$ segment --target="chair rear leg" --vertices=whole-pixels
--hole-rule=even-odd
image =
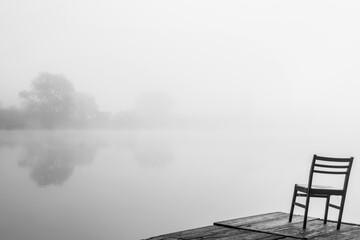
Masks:
[[[324,224],[328,223],[327,222],[328,213],[330,200],[330,196],[327,196],[326,200],[325,211],[324,220]]]
[[[344,194],[341,198],[341,201],[339,213],[337,225],[337,230],[339,230],[341,225],[341,223],[343,212],[345,201],[345,196]]]
[[[294,209],[296,199],[297,193],[296,187],[294,187],[293,197],[292,199],[291,208],[289,216],[289,222],[292,222],[292,220]]]
[[[306,229],[307,219],[309,207],[310,199],[310,195],[308,192],[307,194],[305,208],[304,218],[303,225],[303,229]]]

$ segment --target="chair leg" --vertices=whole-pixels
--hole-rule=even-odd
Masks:
[[[306,199],[305,209],[304,218],[303,225],[303,229],[306,229],[307,219],[309,207],[310,199],[310,195],[308,192]]]
[[[328,223],[327,222],[328,213],[330,200],[330,196],[327,196],[326,200],[325,211],[324,220],[324,224]]]
[[[345,196],[344,194],[341,198],[341,201],[339,213],[337,225],[337,230],[339,230],[341,225],[341,223],[343,212],[345,200]]]
[[[292,220],[294,209],[296,199],[297,195],[297,192],[295,186],[294,188],[293,197],[292,199],[291,208],[289,216],[289,222],[292,222]]]

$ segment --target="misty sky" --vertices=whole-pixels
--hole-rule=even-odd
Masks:
[[[0,8],[0,102],[3,107],[20,104],[18,92],[29,88],[30,82],[39,72],[62,73],[73,83],[77,91],[92,93],[95,97],[100,109],[114,112],[133,108],[138,97],[147,92],[161,93],[172,97],[175,103],[174,112],[192,114],[241,114],[245,109],[259,115],[282,111],[291,114],[318,112],[348,114],[359,108],[360,64],[360,2],[356,1],[158,1],[31,0],[1,0]]]

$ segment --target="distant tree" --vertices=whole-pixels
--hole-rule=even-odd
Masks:
[[[45,127],[53,127],[61,125],[68,122],[67,121],[71,118],[75,108],[75,90],[72,84],[65,76],[57,74],[51,74],[46,72],[42,72],[31,82],[31,91],[23,91],[19,93],[20,97],[24,99],[24,103],[25,111],[33,118],[38,119]]]
[[[82,123],[92,121],[97,118],[98,114],[99,114],[99,110],[94,97],[90,94],[86,93],[76,93],[75,96],[75,103],[74,120],[79,123]]]
[[[3,108],[5,109],[0,108],[0,128],[3,129],[15,129],[24,128],[26,123],[24,114],[21,110],[14,107],[10,107],[12,108]]]

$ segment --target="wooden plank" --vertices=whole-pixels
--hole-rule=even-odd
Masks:
[[[299,238],[288,237],[285,237],[281,238],[281,240],[298,240]]]
[[[180,239],[181,236],[194,235],[204,233],[209,233],[215,231],[220,228],[214,228],[214,226],[208,226],[204,227],[193,229],[182,231],[177,232],[168,234],[161,235],[156,237],[149,238],[149,240],[151,239],[152,240],[171,239]]]
[[[252,216],[239,218],[223,221],[215,222],[214,225],[225,226],[237,227],[249,224],[254,223],[261,221],[272,220],[281,217],[285,215],[285,213],[279,212],[272,212],[274,213],[269,213],[256,215]]]
[[[296,223],[287,224],[280,226],[272,228],[268,228],[263,232],[271,232],[275,234],[281,234],[285,236],[289,236],[291,237],[307,239],[325,235],[327,234],[330,235],[334,233],[336,233],[336,223],[329,222],[325,225],[322,220],[313,220],[308,222],[306,230],[302,229],[302,222]],[[346,225],[343,224],[341,230],[344,231],[348,231],[356,226]]]
[[[287,231],[281,230],[283,231],[273,231],[280,227],[286,229],[287,225],[290,229],[293,224],[301,223],[302,225],[303,220],[303,216],[297,215],[293,215],[293,219],[291,223],[288,221],[289,217],[289,214],[280,212],[275,212],[277,213],[264,214],[243,218],[235,219],[227,221],[218,222],[214,223],[215,225],[232,227],[240,229],[250,230],[259,232],[270,233],[275,234],[280,236],[297,238],[299,239],[303,239],[303,236],[298,234],[292,234]],[[317,218],[313,218],[309,217],[308,220],[309,221],[317,220]]]
[[[336,231],[313,238],[315,240],[327,240],[325,239],[334,240],[360,240],[360,227],[358,226],[353,226],[349,228],[344,229],[342,224],[340,230]]]
[[[280,239],[284,240],[305,239],[323,240],[327,239],[334,240],[346,240],[355,239],[360,240],[360,225],[343,223],[340,230],[336,230],[336,222],[330,221],[324,225],[323,220],[316,218],[309,218],[306,230],[302,229],[303,221],[303,216],[297,215],[293,215],[293,222],[289,223],[288,220],[289,215],[285,213],[277,212],[274,213],[263,214],[247,217],[234,219],[225,221],[215,222],[214,225],[173,233],[171,233],[147,239],[150,240],[198,240],[202,239],[213,240],[217,239],[226,240],[244,239],[245,240],[256,240],[260,239],[275,240]]]
[[[291,224],[288,220],[289,215],[285,213],[280,213],[276,213],[264,214],[243,218],[234,219],[226,221],[218,222],[214,223],[215,225],[220,226],[226,226],[241,229],[261,232],[275,234],[280,235],[286,237],[301,239],[305,239],[312,238],[324,235],[330,236],[331,234],[336,233],[336,223],[330,222],[324,225],[322,220],[315,218],[308,218],[308,222],[306,230],[302,230],[303,216],[298,215],[294,215]],[[350,225],[342,224],[341,232],[346,232],[355,227]]]
[[[303,221],[303,216],[294,215],[291,223],[288,219],[289,218],[288,213],[284,215],[279,217],[275,219],[268,219],[256,222],[241,226],[241,229],[258,230],[268,230],[273,229],[279,227],[283,227],[288,225],[292,225],[298,223],[302,223]],[[311,218],[307,221],[312,221],[316,219]]]
[[[283,237],[276,235],[265,233],[261,233],[252,231],[237,229],[235,229],[223,228],[227,230],[225,230],[216,234],[211,235],[206,237],[198,236],[194,238],[186,238],[186,240],[204,240],[202,239],[211,240],[218,240],[216,239],[225,240],[234,240],[238,239],[245,240],[275,240],[282,239]]]
[[[260,239],[269,240],[273,240],[282,239],[283,237],[267,233],[262,233],[246,230],[230,228],[222,227],[213,225],[210,226],[188,230],[159,236],[150,238],[148,240],[190,240],[198,240],[202,239],[213,240],[217,239],[226,240],[233,240],[237,239],[250,240],[262,240]]]
[[[251,229],[260,230],[288,224],[289,214],[281,212],[277,212],[273,213],[263,214],[242,218],[239,218],[225,221],[215,222],[214,225],[235,227],[243,229]],[[292,223],[302,222],[303,220],[303,216],[297,215],[293,215]],[[319,218],[314,218],[310,217],[309,216],[308,221],[314,220]]]

